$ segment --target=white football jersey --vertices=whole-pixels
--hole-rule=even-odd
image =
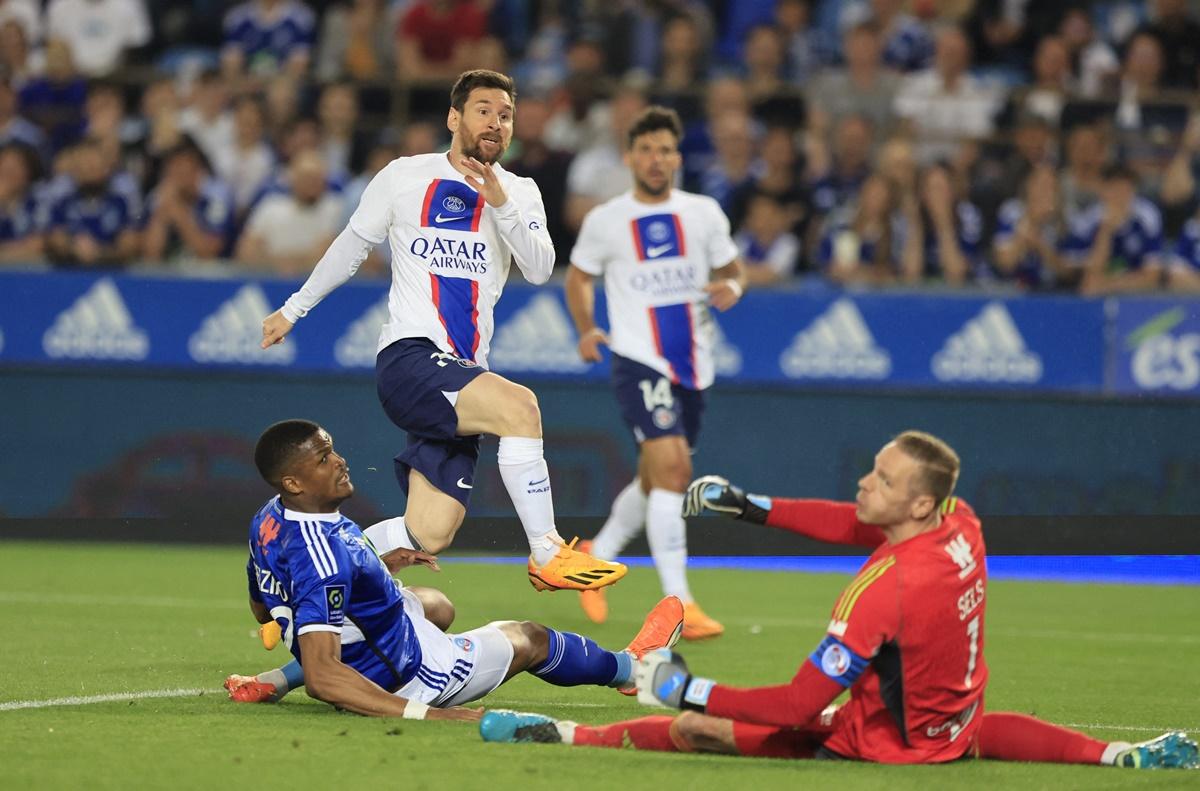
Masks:
[[[451,165],[445,152],[395,159],[372,179],[348,225],[357,236],[376,245],[387,239],[392,253],[392,281],[388,298],[389,317],[380,334],[379,350],[402,338],[428,338],[442,350],[485,366],[494,328],[493,308],[500,296],[513,259],[530,282],[544,283],[553,271],[554,255],[540,190],[531,179],[516,176],[496,164],[492,166],[509,199],[500,208],[492,208]]]
[[[713,351],[714,339],[713,323],[703,288],[709,281],[711,272],[737,259],[738,249],[730,236],[730,223],[715,199],[674,189],[667,201],[653,204],[638,202],[630,191],[600,205],[587,213],[571,257],[571,264],[592,276],[604,275],[612,352],[655,369],[673,382],[692,389],[704,389],[712,384],[714,377]]]

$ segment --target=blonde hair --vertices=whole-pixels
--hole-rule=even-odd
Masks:
[[[912,485],[921,494],[929,494],[935,498],[935,508],[940,506],[945,499],[953,492],[960,470],[960,460],[957,454],[946,442],[931,434],[915,430],[907,430],[896,436],[893,441],[899,448],[920,465],[919,471],[914,477]]]

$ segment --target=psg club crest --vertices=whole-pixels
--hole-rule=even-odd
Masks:
[[[663,430],[671,428],[676,422],[676,416],[673,411],[665,407],[656,407],[652,414],[652,419],[656,427]]]

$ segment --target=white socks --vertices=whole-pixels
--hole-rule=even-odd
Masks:
[[[642,530],[646,520],[647,498],[641,487],[640,479],[636,478],[621,491],[613,502],[610,515],[603,527],[593,540],[592,553],[595,557],[606,560],[613,560],[620,554],[631,540]]]
[[[379,522],[367,528],[363,532],[374,547],[377,553],[381,556],[397,548],[404,548],[412,550],[417,550],[401,516]]]
[[[499,443],[497,460],[502,479],[529,540],[533,562],[537,566],[543,566],[555,557],[563,541],[555,529],[553,506],[547,465],[543,458],[543,439],[515,437],[501,437]]]
[[[1132,747],[1132,743],[1119,741],[1109,743],[1106,747],[1099,762],[1103,765],[1114,765],[1118,755],[1122,752]]]
[[[646,518],[648,543],[661,581],[664,594],[678,596],[685,604],[693,601],[686,579],[687,548],[686,543],[686,524],[681,514],[685,494],[656,488],[650,491],[647,501]]]

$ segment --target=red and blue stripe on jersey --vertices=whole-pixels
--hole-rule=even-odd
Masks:
[[[438,317],[446,332],[448,340],[457,356],[473,361],[480,342],[478,301],[479,297],[479,282],[470,279],[444,276],[430,273],[432,299],[438,313]]]
[[[648,316],[657,352],[670,365],[672,382],[694,389],[697,385],[695,353],[695,334],[690,306],[686,302],[672,305],[647,308]],[[630,223],[637,260],[644,263],[686,256],[686,240],[679,214],[662,213],[635,218]]]
[[[484,205],[484,197],[463,182],[447,179],[432,179],[426,191],[421,212],[421,227],[468,232],[478,232]]]

